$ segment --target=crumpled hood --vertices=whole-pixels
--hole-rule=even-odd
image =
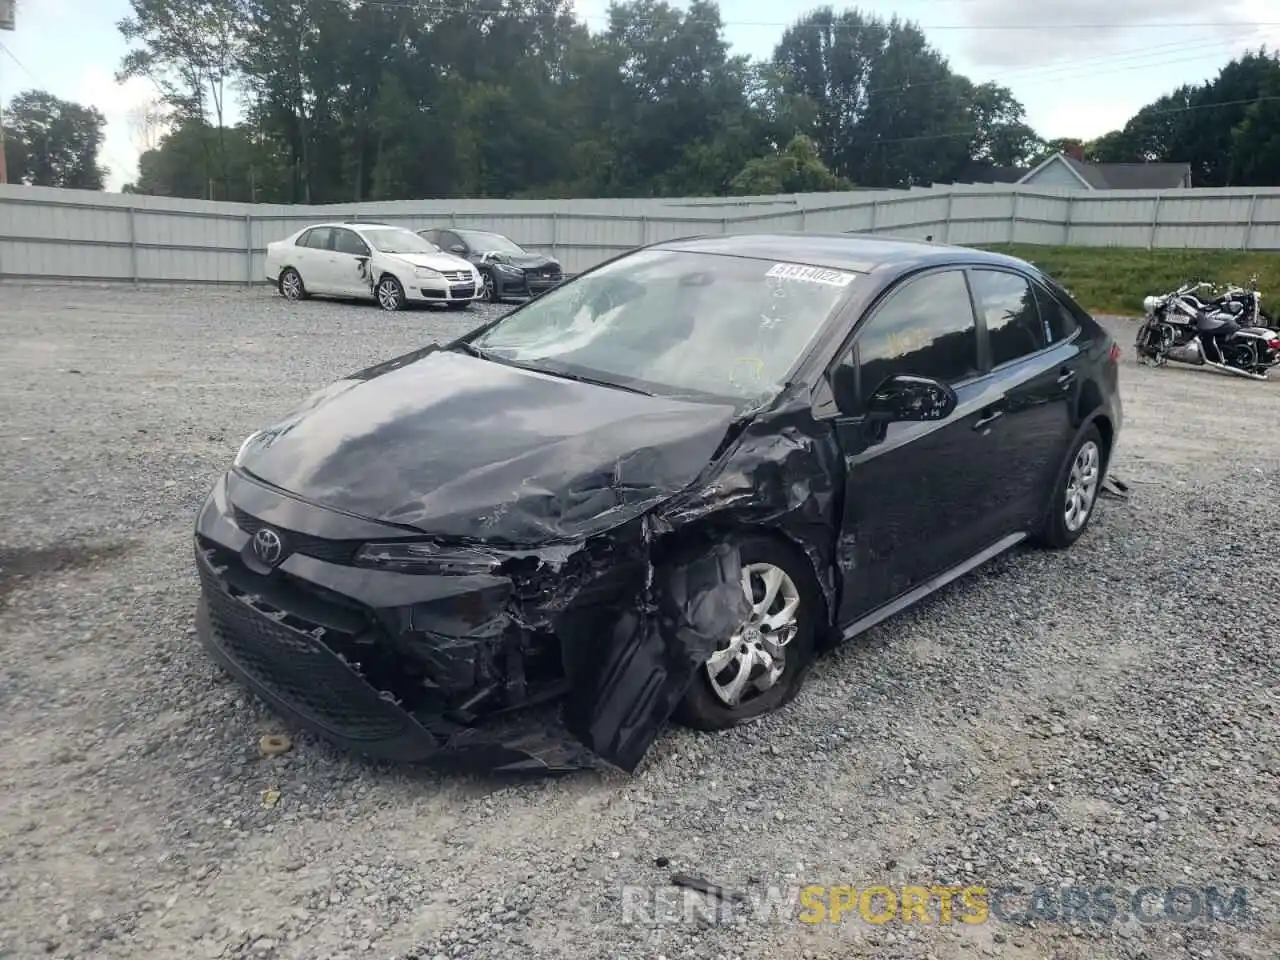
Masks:
[[[446,253],[433,254],[419,253],[409,254],[387,254],[387,256],[407,263],[416,267],[425,267],[440,271],[463,271],[470,274],[472,270],[472,264],[463,258]]]
[[[559,263],[553,259],[543,255],[535,254],[515,254],[503,252],[483,253],[480,261],[508,264],[528,270],[554,267],[559,268]]]
[[[732,406],[679,401],[577,382],[446,351],[432,351],[401,365],[393,362],[327,388],[290,416],[250,441],[241,455],[241,468],[262,480],[318,504],[363,517],[412,527],[427,534],[526,545],[593,535],[633,519],[690,485],[709,463],[737,412]]]

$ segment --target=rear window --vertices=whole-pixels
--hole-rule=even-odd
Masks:
[[[1081,326],[1076,312],[1088,319],[1083,310],[1065,295],[1061,298],[1050,291],[1048,287],[1038,283],[1034,285],[1041,315],[1044,322],[1050,343],[1055,343],[1069,338]],[[1069,308],[1068,303],[1076,309]]]

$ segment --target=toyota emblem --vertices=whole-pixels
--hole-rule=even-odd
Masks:
[[[273,566],[281,560],[283,553],[283,542],[280,536],[274,531],[268,528],[261,528],[253,535],[252,548],[255,555],[262,563],[268,566]]]

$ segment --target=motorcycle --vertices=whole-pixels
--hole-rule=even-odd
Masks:
[[[1230,287],[1223,293],[1208,300],[1201,299],[1196,292],[1213,286],[1207,283],[1190,283],[1162,296],[1149,296],[1144,299],[1144,319],[1136,338],[1136,352],[1143,363],[1165,366],[1170,361],[1198,366],[1207,366],[1235,375],[1257,380],[1267,380],[1270,369],[1280,363],[1280,332],[1262,325],[1261,294],[1256,291],[1256,277],[1249,288]]]
[[[1208,301],[1202,300],[1193,294],[1188,294],[1186,298],[1189,302],[1198,303],[1202,309],[1207,311],[1224,310],[1234,315],[1238,324],[1244,327],[1271,327],[1270,319],[1261,306],[1262,296],[1257,287],[1257,274],[1251,276],[1248,287],[1241,287],[1235,284],[1229,284],[1218,294],[1217,289],[1208,284],[1196,286],[1208,286],[1216,293]]]

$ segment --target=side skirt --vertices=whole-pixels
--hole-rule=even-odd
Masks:
[[[848,639],[867,630],[908,607],[1027,539],[1027,533],[1016,533],[1006,537],[955,567],[938,575],[845,627],[842,632],[843,639]]]

